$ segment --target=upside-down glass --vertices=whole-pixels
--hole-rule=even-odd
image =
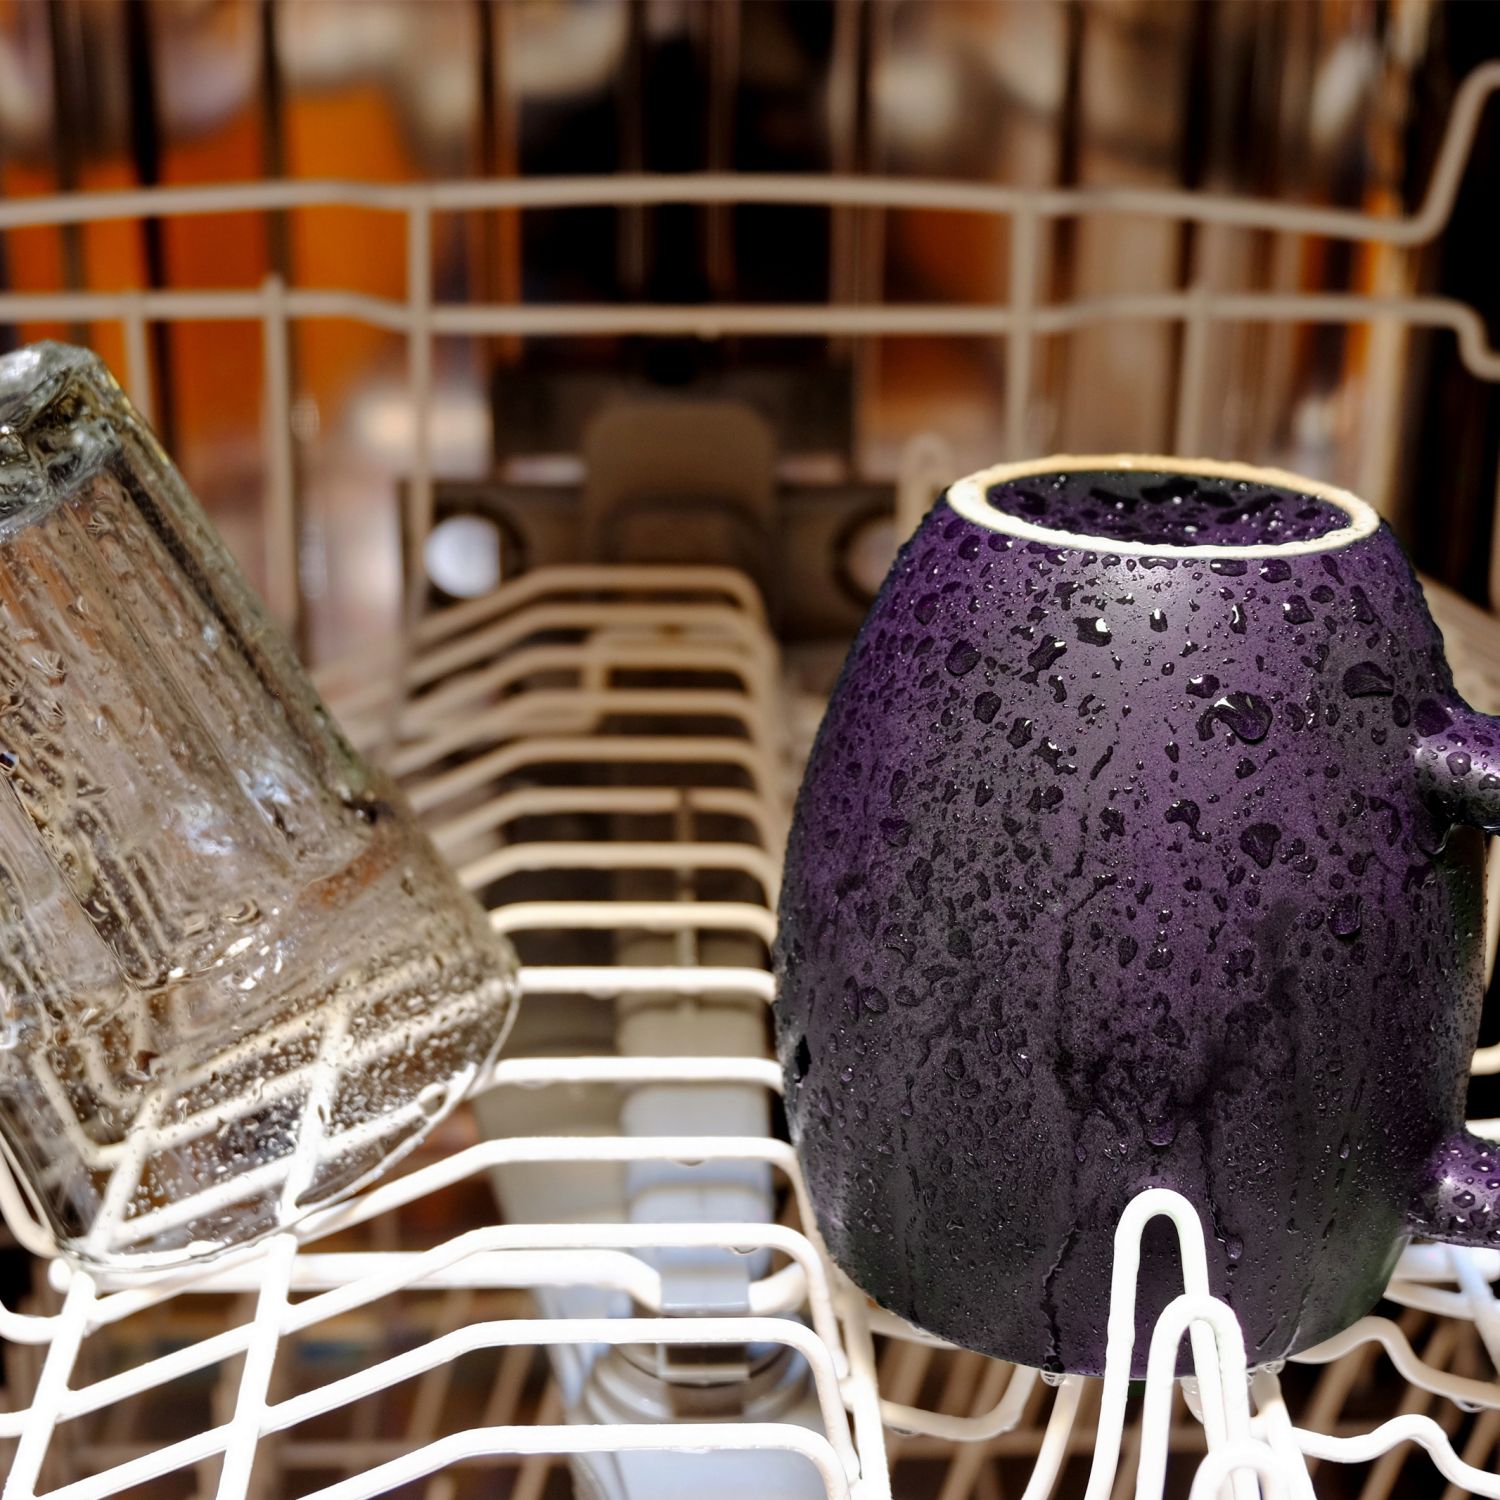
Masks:
[[[86,351],[44,343],[0,360],[0,1015],[0,1143],[29,1197],[64,1251],[89,1265],[147,1268],[208,1255],[274,1231],[351,1190],[411,1148],[453,1105],[500,1045],[516,1005],[514,955],[449,873],[390,785],[349,749],[178,474],[102,365]]]

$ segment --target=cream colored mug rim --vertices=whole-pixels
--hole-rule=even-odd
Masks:
[[[1370,504],[1347,490],[1284,470],[1232,461],[1135,454],[1059,455],[990,467],[964,477],[950,486],[945,496],[951,508],[966,519],[990,530],[1051,545],[1121,556],[1166,556],[1188,558],[1260,558],[1314,554],[1340,549],[1373,534],[1381,520]],[[1065,531],[1041,526],[991,505],[987,492],[993,486],[1036,475],[1083,471],[1141,471],[1238,480],[1306,494],[1338,506],[1349,518],[1345,525],[1317,537],[1288,542],[1239,545],[1147,543]]]

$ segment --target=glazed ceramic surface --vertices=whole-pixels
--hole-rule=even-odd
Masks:
[[[1500,734],[1455,696],[1439,636],[1399,543],[1357,498],[1280,472],[1168,459],[1057,459],[982,473],[951,488],[900,555],[848,659],[805,775],[782,888],[777,1021],[790,1121],[829,1250],[862,1289],[918,1326],[985,1353],[1052,1370],[1102,1372],[1114,1226],[1131,1197],[1150,1186],[1178,1189],[1201,1211],[1214,1290],[1235,1308],[1253,1364],[1278,1359],[1328,1338],[1373,1305],[1409,1235],[1500,1245],[1500,1157],[1460,1129],[1482,985],[1482,836],[1500,825]],[[1172,1233],[1158,1220],[1145,1237],[1134,1366],[1144,1368],[1147,1329],[1182,1285]]]

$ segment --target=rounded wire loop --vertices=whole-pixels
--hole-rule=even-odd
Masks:
[[[1137,1495],[1158,1496],[1165,1483],[1170,1419],[1177,1354],[1183,1335],[1205,1325],[1213,1338],[1214,1360],[1206,1367],[1197,1365],[1205,1429],[1211,1450],[1249,1440],[1251,1433],[1244,1340],[1230,1307],[1212,1297],[1185,1293],[1166,1305],[1154,1326],[1151,1339],[1141,1422],[1142,1439],[1138,1468]],[[1203,1376],[1210,1370],[1216,1371],[1215,1389],[1210,1389]]]

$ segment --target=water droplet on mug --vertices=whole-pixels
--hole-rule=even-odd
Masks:
[[[1169,823],[1184,823],[1188,828],[1196,833],[1200,817],[1200,809],[1197,803],[1189,799],[1178,799],[1171,804],[1165,814],[1165,821]]]
[[[1198,720],[1198,734],[1201,741],[1213,738],[1214,723],[1221,723],[1239,739],[1250,744],[1260,743],[1266,736],[1271,726],[1273,716],[1269,704],[1256,693],[1232,691],[1221,696]]]
[[[1277,845],[1282,835],[1279,826],[1268,822],[1257,822],[1243,830],[1239,839],[1240,848],[1262,869],[1268,869],[1274,857]]]
[[[1329,914],[1329,927],[1335,936],[1345,939],[1352,939],[1360,932],[1362,924],[1361,899],[1357,892],[1345,892],[1334,904]]]
[[[1343,675],[1342,684],[1345,694],[1350,697],[1391,696],[1394,691],[1392,678],[1383,668],[1373,661],[1365,661],[1356,664],[1347,669]]]
[[[1055,637],[1050,637],[1037,646],[1027,657],[1028,665],[1038,673],[1053,664],[1067,649],[1066,642]]]
[[[950,649],[945,660],[945,665],[948,672],[955,676],[965,675],[977,665],[980,659],[980,653],[969,641],[958,641]]]

